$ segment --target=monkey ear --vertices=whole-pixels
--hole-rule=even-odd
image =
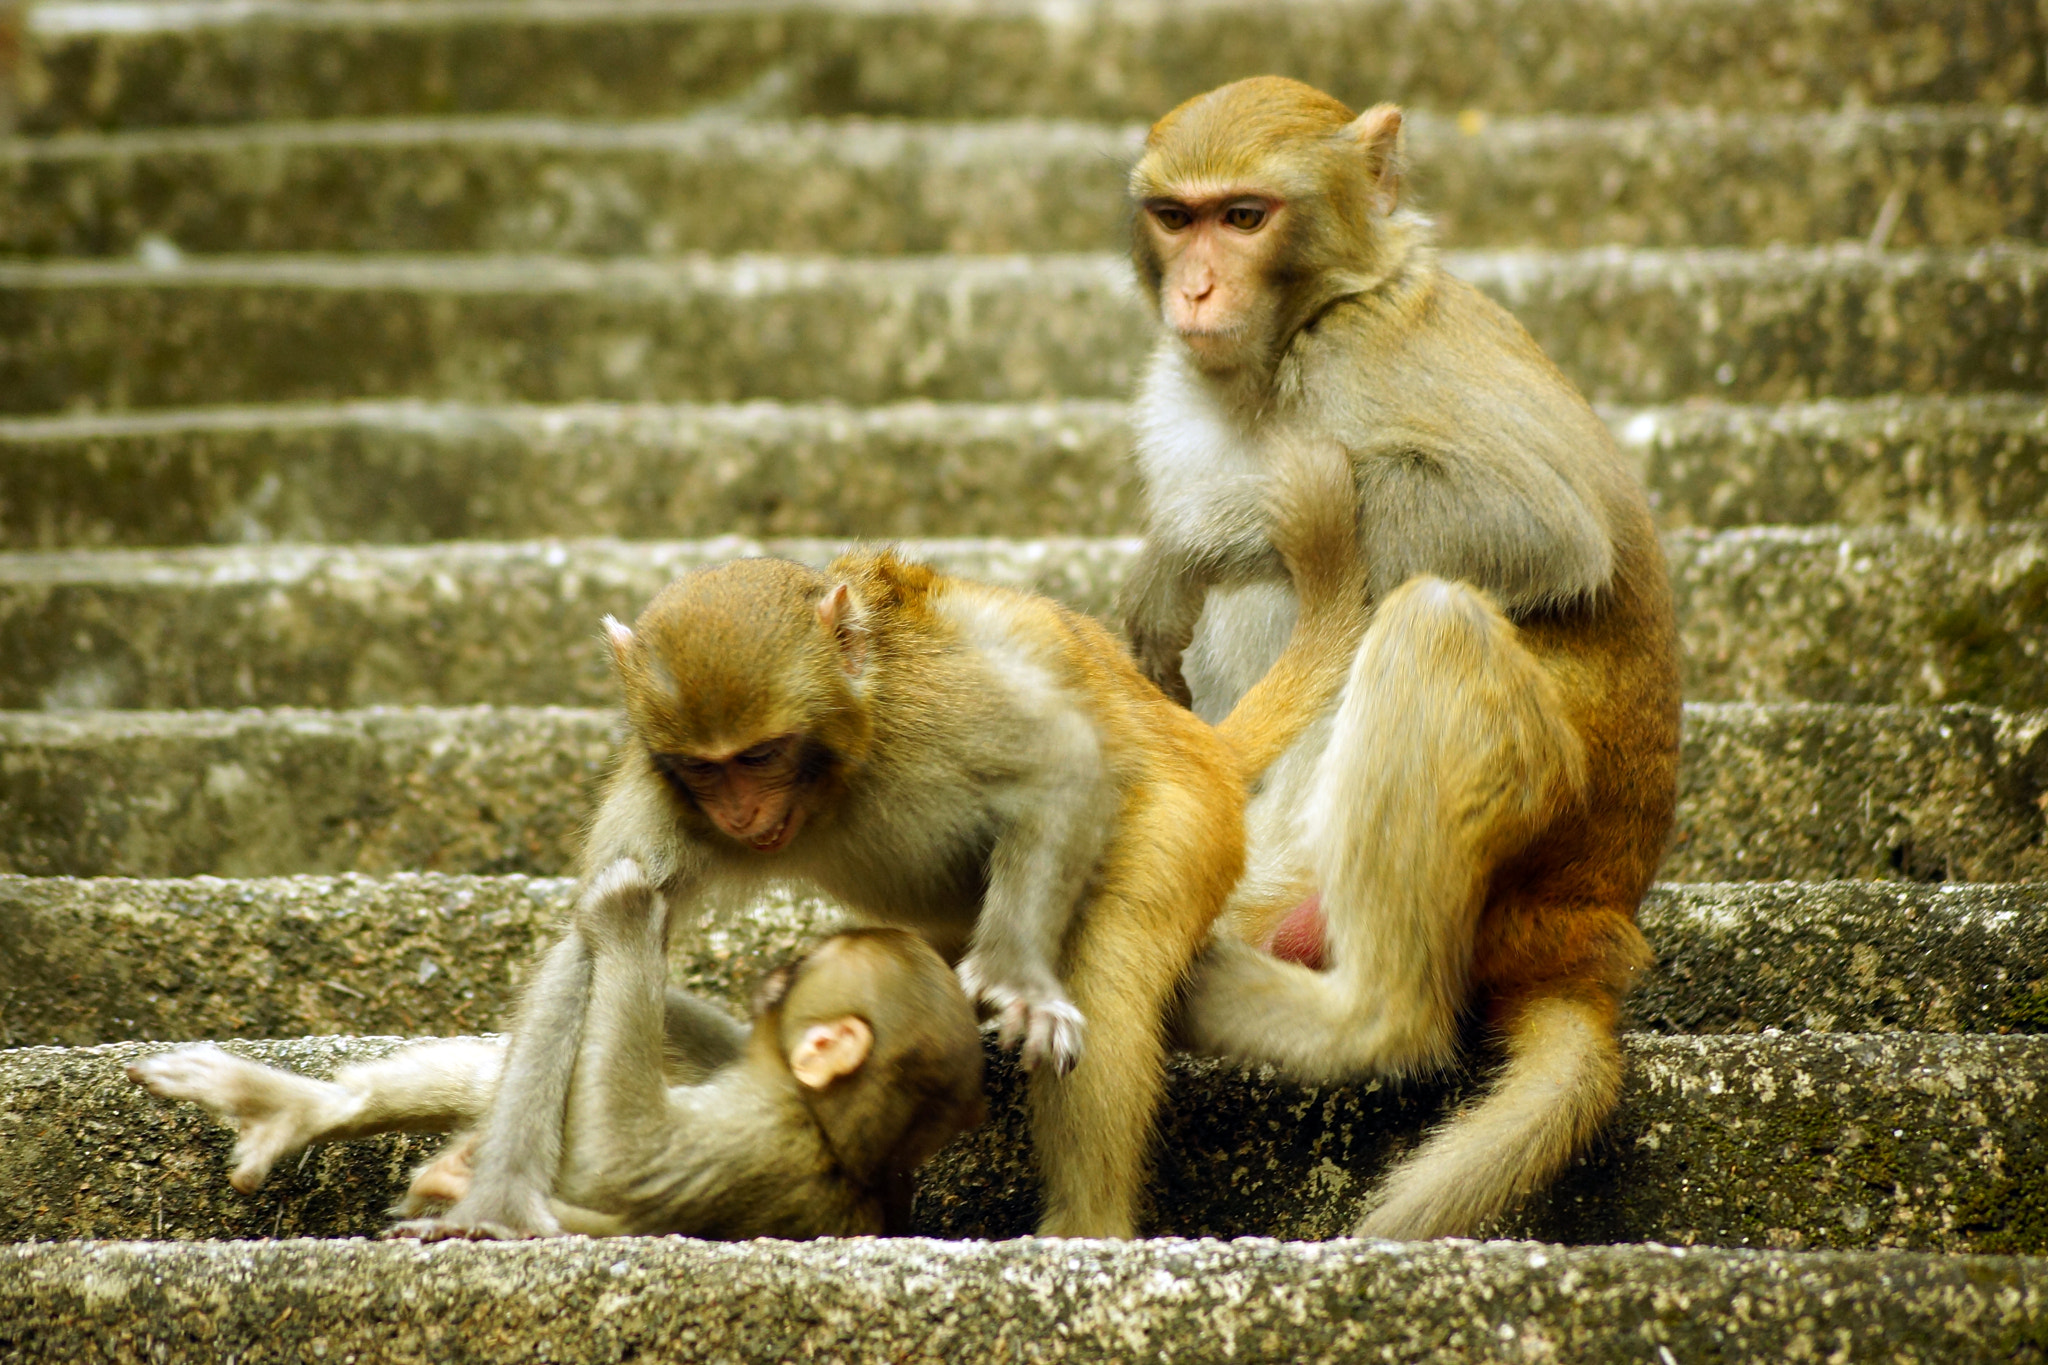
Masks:
[[[615,666],[623,670],[627,658],[635,644],[635,637],[631,628],[610,615],[606,615],[602,622]]]
[[[823,1089],[834,1081],[859,1070],[869,1056],[873,1040],[871,1027],[864,1019],[850,1015],[806,1028],[788,1057],[790,1069],[800,1083],[813,1090]]]
[[[869,633],[865,620],[865,612],[848,583],[841,582],[828,592],[817,608],[819,618],[826,631],[834,636],[840,648],[842,664],[849,675],[858,676],[864,668],[867,656]]]
[[[1403,166],[1402,115],[1399,106],[1383,103],[1372,107],[1356,118],[1346,130],[1365,160],[1368,188],[1375,212],[1383,216],[1392,212],[1397,203]]]

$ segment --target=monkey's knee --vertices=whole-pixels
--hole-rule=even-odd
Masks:
[[[662,905],[638,862],[622,857],[603,868],[591,879],[578,902],[576,917],[577,928],[594,943],[633,948],[652,933],[659,933]]]

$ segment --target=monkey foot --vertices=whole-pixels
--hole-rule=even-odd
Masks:
[[[452,1222],[438,1218],[422,1218],[399,1222],[384,1230],[380,1235],[384,1240],[418,1240],[422,1242],[435,1242],[451,1240],[485,1241],[490,1240],[520,1240],[536,1235],[518,1231],[506,1225],[491,1222],[467,1223]]]
[[[1289,912],[1264,946],[1274,956],[1321,972],[1326,966],[1326,932],[1327,926],[1318,895],[1312,895]]]

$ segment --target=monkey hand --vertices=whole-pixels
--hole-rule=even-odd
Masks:
[[[129,1078],[160,1097],[195,1102],[237,1133],[233,1167],[229,1180],[233,1188],[245,1194],[258,1190],[277,1161],[306,1146],[325,1125],[322,1117],[347,1098],[340,1087],[238,1058],[210,1044],[140,1058],[125,1067]]]
[[[968,998],[988,1004],[998,1023],[998,1043],[1007,1050],[1022,1044],[1020,1059],[1026,1070],[1033,1070],[1048,1062],[1059,1075],[1069,1073],[1080,1059],[1085,1020],[1081,1013],[1055,984],[1035,989],[989,980],[986,968],[974,953],[962,960],[957,971]]]

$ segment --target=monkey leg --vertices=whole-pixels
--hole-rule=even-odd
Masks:
[[[686,1017],[671,1013],[667,982],[666,905],[633,863],[621,862],[603,871],[579,906],[577,925],[591,951],[591,993],[567,1105],[562,1197],[581,1203],[632,1176],[647,1157],[666,1149],[671,1117],[664,1060],[672,1023],[695,1031],[707,1021],[693,1011]]]
[[[314,1143],[360,1137],[390,1131],[444,1131],[475,1121],[487,1107],[503,1059],[501,1044],[459,1039],[414,1045],[381,1060],[342,1067],[332,1081],[322,1081],[241,1058],[208,1044],[138,1059],[127,1067],[129,1077],[160,1096],[196,1102],[237,1133],[230,1185],[246,1194],[260,1187],[277,1161]]]
[[[1595,989],[1544,994],[1518,1001],[1502,1011],[1501,1030],[1507,1058],[1480,1098],[1440,1126],[1421,1146],[1382,1180],[1356,1229],[1357,1235],[1401,1240],[1470,1235],[1528,1194],[1547,1185],[1592,1138],[1618,1101],[1624,1064],[1615,1028],[1617,1001]]]
[[[1069,988],[1088,1025],[1086,1048],[1074,1069],[1065,1075],[1035,1074],[1029,1096],[1035,1149],[1043,1175],[1045,1206],[1038,1231],[1049,1236],[1129,1237],[1135,1234],[1166,1063],[1166,1015],[1231,881],[1221,865],[1226,852],[1234,866],[1235,850],[1200,846],[1219,815],[1161,795],[1150,804],[1151,817],[1128,828],[1069,944]]]
[[[1194,1050],[1273,1064],[1305,1079],[1408,1073],[1441,1065],[1452,1057],[1470,971],[1475,929],[1493,867],[1522,847],[1584,786],[1584,746],[1562,716],[1555,685],[1503,615],[1477,589],[1418,576],[1385,597],[1357,650],[1303,808],[1299,839],[1326,917],[1329,969],[1319,973],[1219,935],[1199,962],[1182,1021],[1182,1038]]]

